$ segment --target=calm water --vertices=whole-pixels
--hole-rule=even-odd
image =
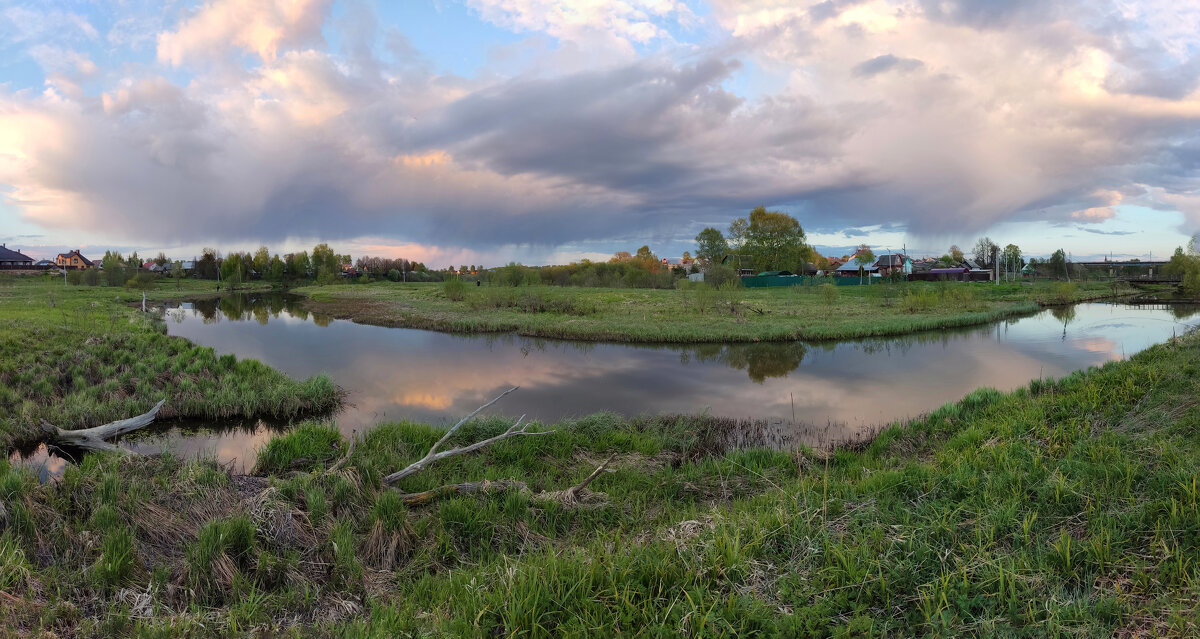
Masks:
[[[290,299],[277,295],[253,295],[189,304],[165,311],[169,333],[241,358],[254,358],[297,378],[324,373],[349,392],[349,406],[334,418],[343,432],[365,429],[384,419],[450,423],[511,386],[522,387],[495,407],[493,413],[550,421],[606,410],[623,414],[708,412],[715,415],[765,420],[786,438],[816,445],[848,439],[898,419],[915,416],[985,386],[1008,391],[1039,377],[1059,377],[1071,371],[1126,357],[1200,323],[1200,308],[1193,306],[1139,306],[1084,304],[981,327],[890,338],[824,343],[777,343],[734,345],[618,345],[547,340],[510,335],[464,336],[418,330],[375,327],[309,314]],[[147,453],[167,449],[186,455],[207,451],[238,467],[253,465],[254,452],[278,425],[251,422],[235,425],[186,424],[129,437],[122,444]]]

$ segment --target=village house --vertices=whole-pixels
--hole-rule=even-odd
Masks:
[[[875,265],[878,269],[878,273],[882,276],[888,276],[894,273],[903,273],[907,274],[912,273],[912,263],[905,255],[899,254],[886,254],[881,256],[876,260]]]
[[[9,249],[4,244],[0,244],[0,268],[12,269],[32,267],[34,260],[17,251]]]
[[[92,261],[82,255],[79,250],[74,250],[67,253],[58,254],[56,258],[55,263],[58,267],[68,269],[87,269],[95,266]]]

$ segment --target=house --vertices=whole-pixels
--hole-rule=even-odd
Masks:
[[[852,259],[839,267],[833,272],[837,276],[859,276],[860,273],[859,264]],[[877,273],[880,269],[874,264],[863,265],[861,272],[864,274],[873,275]]]
[[[10,269],[21,268],[31,268],[35,260],[17,251],[11,249],[7,249],[6,245],[0,243],[0,268],[6,268]]]
[[[875,263],[880,275],[885,277],[896,273],[900,273],[909,274],[913,272],[913,266],[911,261],[904,254],[886,254],[879,257]]]
[[[32,266],[36,269],[44,269],[46,270],[57,267],[54,261],[44,259],[37,262]]]
[[[74,250],[67,253],[57,254],[55,264],[61,268],[70,269],[83,269],[94,268],[94,263],[90,260],[82,255],[79,250]]]

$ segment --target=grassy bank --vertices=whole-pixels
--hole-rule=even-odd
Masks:
[[[619,342],[679,342],[825,340],[897,335],[926,330],[975,325],[1035,311],[1042,306],[1108,298],[1129,292],[1106,283],[1068,285],[1048,282],[1003,285],[950,283],[914,283],[843,287],[810,287],[716,290],[701,286],[678,290],[467,286],[457,291],[438,284],[384,283],[301,288],[296,291],[309,297],[309,310],[368,324],[459,332],[513,332],[529,336]]]
[[[36,436],[34,427],[43,420],[66,429],[84,428],[143,413],[161,399],[167,400],[159,418],[186,417],[213,418],[270,416],[284,418],[328,411],[340,403],[340,393],[328,378],[316,377],[299,383],[254,360],[239,360],[231,355],[218,357],[211,348],[195,346],[188,341],[167,336],[164,323],[135,309],[142,298],[141,291],[104,287],[63,287],[61,280],[42,277],[12,277],[0,279],[0,445],[9,446]],[[215,283],[189,281],[178,287],[175,283],[161,284],[147,293],[151,300],[188,297],[214,293]]]
[[[698,417],[623,420],[605,414],[543,427],[553,434],[505,441],[471,455],[446,460],[398,486],[410,492],[467,480],[522,479],[530,491],[447,497],[427,506],[409,507],[379,480],[420,456],[440,433],[424,424],[385,424],[371,431],[340,470],[326,473],[347,445],[336,431],[314,423],[268,443],[257,477],[232,476],[210,463],[93,455],[54,484],[39,486],[27,471],[0,468],[0,498],[7,510],[0,538],[0,613],[17,633],[43,628],[59,636],[268,634],[312,629],[335,636],[815,636],[1195,636],[1200,573],[1200,341],[1194,333],[1121,362],[1006,394],[984,389],[913,422],[891,428],[862,450],[823,455],[724,448],[729,421]],[[569,505],[536,496],[577,483],[613,452],[615,472],[599,476],[585,505]],[[458,444],[501,431],[506,424],[488,419],[464,429]]]

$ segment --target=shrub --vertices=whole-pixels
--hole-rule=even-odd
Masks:
[[[393,282],[397,282],[401,280],[402,276],[401,272],[396,269],[392,269],[388,271],[387,276],[388,279]]]
[[[466,294],[466,284],[459,278],[457,277],[443,281],[442,290],[446,297],[453,301],[460,301],[464,299]]]
[[[71,285],[77,286],[82,284],[83,277],[83,273],[79,271],[72,270],[67,272],[66,276],[67,282]]]
[[[825,304],[831,307],[836,304],[839,294],[837,286],[831,283],[826,283],[819,286],[822,298]]]
[[[705,273],[705,281],[711,286],[715,288],[720,288],[725,284],[731,282],[736,282],[740,287],[740,279],[737,274],[737,271],[728,266],[719,264],[712,264]]]

